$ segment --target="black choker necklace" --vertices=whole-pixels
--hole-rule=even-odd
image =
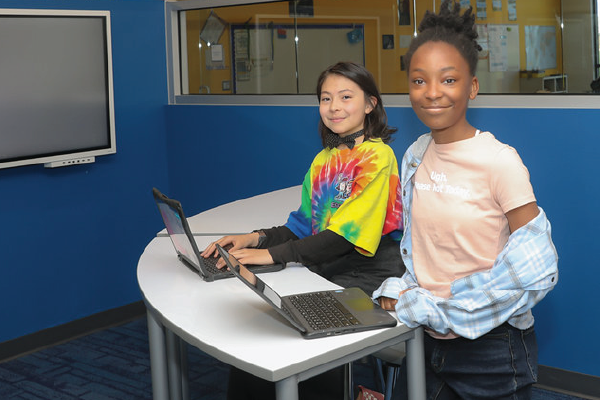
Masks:
[[[365,130],[361,130],[345,137],[341,137],[333,132],[327,132],[325,136],[325,146],[329,148],[337,148],[341,144],[345,144],[349,149],[353,149],[355,145],[355,139],[363,135]]]

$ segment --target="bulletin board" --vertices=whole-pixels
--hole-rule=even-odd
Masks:
[[[327,67],[339,61],[353,61],[364,65],[364,24],[320,25],[290,25],[264,24],[260,25],[231,25],[234,94],[281,94],[314,93],[319,74]],[[298,33],[297,50],[296,48],[295,29]]]

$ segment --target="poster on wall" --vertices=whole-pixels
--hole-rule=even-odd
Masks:
[[[476,24],[475,27],[478,34],[477,43],[481,46],[482,50],[479,53],[479,60],[487,59],[489,55],[489,45],[488,32],[488,28],[487,24]]]
[[[412,35],[399,35],[399,39],[398,43],[399,43],[398,47],[401,48],[407,48],[409,47],[413,37]]]
[[[236,80],[241,81],[250,81],[250,69],[251,71],[250,62],[249,39],[249,31],[246,29],[239,29],[234,31],[234,52],[235,68]]]
[[[382,35],[382,49],[386,50],[390,49],[394,49],[394,35]]]
[[[553,69],[557,67],[556,48],[556,28],[553,26],[525,26],[525,38],[527,69],[529,71],[540,71],[548,69]]]
[[[504,25],[494,25],[490,24],[488,27],[489,53],[489,72],[500,72],[507,71],[508,67],[508,54],[507,27]]]
[[[207,70],[221,70],[226,69],[225,60],[223,50],[223,46],[219,44],[212,44],[209,49],[208,54],[205,65]]]
[[[289,0],[289,13],[290,17],[314,17],[314,9],[313,0]]]
[[[487,4],[486,0],[477,0],[476,5],[476,10],[477,18],[480,19],[486,19],[487,17]]]
[[[488,45],[489,51],[488,64],[490,73],[499,72],[520,71],[520,51],[519,28],[517,24],[488,24]]]
[[[515,21],[517,20],[516,1],[517,0],[508,0],[508,17],[509,21]]]
[[[211,12],[204,25],[200,33],[200,37],[203,41],[209,45],[218,43],[219,40],[227,24],[213,12]]]
[[[410,10],[409,1],[407,0],[398,0],[398,15],[399,25],[411,25]]]

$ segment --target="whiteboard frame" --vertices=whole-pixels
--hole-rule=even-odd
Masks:
[[[14,161],[0,161],[0,169],[31,165],[42,164],[48,168],[90,163],[95,162],[95,157],[114,154],[117,152],[115,118],[114,89],[113,76],[111,12],[107,10],[86,10],[34,9],[0,8],[0,14],[4,16],[45,17],[87,17],[102,18],[105,28],[104,32],[106,67],[106,85],[107,135],[109,143],[101,148],[91,150],[67,149],[55,155],[36,155],[26,156]]]

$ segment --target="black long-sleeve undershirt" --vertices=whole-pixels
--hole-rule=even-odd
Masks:
[[[334,232],[327,229],[317,234],[300,239],[286,226],[281,226],[262,230],[266,235],[265,241],[261,244],[261,248],[267,248],[275,263],[299,262],[305,265],[317,265],[329,262],[349,253],[354,251],[354,245],[343,237]]]

